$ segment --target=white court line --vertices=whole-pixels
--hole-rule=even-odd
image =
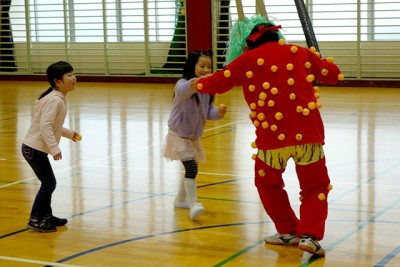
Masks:
[[[3,188],[17,184],[32,180],[38,177],[34,176],[32,176],[32,177],[22,180],[21,180],[14,182],[3,185],[0,186],[0,189]],[[65,168],[57,171],[58,172],[60,172],[68,170],[72,168],[73,167],[67,167],[69,168]],[[77,166],[79,166],[78,164]]]
[[[225,176],[243,178],[253,178],[253,173],[249,174],[251,175],[243,174],[221,173],[213,172],[203,172],[199,171],[198,174],[208,175],[213,176]],[[113,169],[117,168],[120,169],[128,169],[136,171],[150,171],[153,169],[145,168],[134,168],[123,166],[113,166]],[[172,169],[174,170],[163,169],[162,172],[173,173],[182,173],[185,171],[183,170],[178,170]],[[87,165],[96,168],[108,168],[111,166],[97,165]]]
[[[0,189],[24,182],[29,181],[36,178],[36,176],[34,176],[23,180],[21,180],[3,185],[0,186]],[[149,146],[143,146],[143,147],[128,151],[117,156],[112,156],[112,157],[116,157],[120,156],[137,151],[139,151],[146,148],[155,146],[160,144],[160,142],[153,144]],[[213,127],[206,130],[203,132],[206,132],[221,128],[235,124],[237,124],[244,121],[238,121],[219,126]],[[85,165],[89,165],[94,163],[97,162],[111,158],[111,156],[106,157],[98,159],[85,163]],[[61,170],[56,171],[57,173],[60,172],[64,171],[77,167],[82,166],[82,164],[78,164]]]
[[[0,186],[0,188],[2,188],[10,186],[21,183],[27,181],[34,179],[36,177],[30,177],[32,178],[28,178],[23,180],[15,181],[17,182],[10,183]]]
[[[231,125],[236,124],[243,122],[245,121],[236,121],[238,122],[234,122],[218,126],[211,128],[208,129],[203,132],[205,132],[221,128]]]
[[[60,263],[50,262],[33,260],[20,258],[10,257],[4,256],[0,256],[0,260],[5,260],[17,262],[31,263],[41,265],[55,266],[64,267],[82,267],[84,266],[76,265],[64,264]]]

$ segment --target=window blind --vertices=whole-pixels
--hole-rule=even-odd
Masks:
[[[12,74],[40,74],[44,73],[48,65],[59,60],[66,60],[73,65],[76,73],[89,75],[170,76],[182,71],[181,67],[186,58],[186,31],[185,0],[64,0],[13,0],[9,6],[9,10],[2,10],[2,16],[7,15],[10,19],[5,23],[10,29],[4,29],[2,22],[2,45],[3,43],[3,35],[8,37],[5,43],[9,45],[7,49],[2,46],[0,72],[12,71]],[[5,68],[4,63],[12,63],[16,66],[13,70]],[[7,59],[2,56],[8,53]]]
[[[400,65],[398,59],[400,55],[399,45],[400,39],[400,20],[397,15],[400,11],[400,0],[310,0],[306,2],[307,9],[322,56],[333,56],[340,67],[346,78],[361,79],[400,79]],[[282,32],[288,42],[301,45],[307,46],[304,34],[295,4],[293,0],[284,0],[276,1],[264,0],[268,18],[283,26]],[[213,0],[213,14],[215,31],[213,43],[217,44],[213,48],[217,50],[221,58],[225,50],[228,33],[223,34],[224,24],[231,28],[238,18],[236,6],[236,1]],[[260,13],[257,8],[255,0],[242,0],[244,12],[248,18]],[[229,13],[225,20],[219,19],[224,17],[223,7],[229,1]],[[219,70],[222,65],[218,65]]]
[[[48,65],[59,60],[66,60],[72,63],[78,74],[121,76],[179,76],[184,62],[187,56],[186,41],[186,0],[17,0],[13,0],[1,7],[1,25],[0,74],[43,74]],[[347,78],[360,79],[400,79],[399,49],[400,33],[400,21],[398,17],[400,6],[400,0],[307,0],[306,5],[322,56],[333,56]],[[236,1],[226,0],[211,0],[213,17],[213,41],[216,69],[223,68],[225,50],[230,30],[237,19]],[[283,33],[288,42],[306,46],[305,38],[294,1],[290,0],[271,1],[264,0],[268,16],[283,26]],[[245,15],[249,17],[259,13],[255,0],[242,0]]]

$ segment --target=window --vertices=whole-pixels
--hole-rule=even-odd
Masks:
[[[64,0],[29,0],[27,13],[29,14],[28,25],[24,19],[24,0],[15,0],[12,2],[11,19],[14,31],[14,41],[21,41],[25,42],[28,35],[32,42],[121,42],[125,41],[134,42],[141,42],[145,41],[145,31],[147,30],[148,41],[159,41],[170,42],[174,33],[176,20],[177,5],[176,1],[170,0],[152,0],[147,1],[131,0]]]
[[[400,79],[400,67],[398,60],[400,53],[398,48],[400,39],[400,21],[398,17],[400,10],[400,0],[304,0],[307,4],[307,10],[317,42],[323,56],[333,56],[347,78],[390,79]],[[265,1],[268,18],[283,26],[282,32],[288,42],[301,45],[308,46],[296,6],[293,0]],[[235,1],[214,0],[215,4],[214,9],[215,27],[218,34],[214,41],[218,56],[218,68],[222,68],[225,58],[226,44],[229,33],[221,34],[222,30],[227,28],[225,22],[230,23],[230,29],[238,19]],[[256,4],[257,0],[242,0],[245,15],[249,18],[259,13]],[[229,20],[219,19],[224,17],[223,8],[226,2],[230,2]]]
[[[398,14],[400,13],[400,2],[397,0],[341,0],[308,0],[308,8],[314,31],[320,41],[356,41],[359,33],[362,40],[400,40],[400,22]],[[289,37],[292,41],[299,41],[304,40],[304,37],[296,7],[293,0],[283,0],[279,1],[265,1],[267,12],[270,19],[280,21],[284,28],[284,35]],[[257,13],[256,4],[256,0],[242,0],[245,16],[250,17]],[[230,11],[232,22],[237,20],[237,13],[235,1],[231,1],[231,6]],[[358,22],[360,22],[360,28],[358,28]]]

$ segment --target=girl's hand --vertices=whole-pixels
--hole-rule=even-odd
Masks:
[[[62,154],[60,151],[60,153],[53,156],[53,159],[57,161],[57,160],[61,160],[62,158]]]
[[[221,104],[219,105],[219,109],[218,113],[220,116],[224,116],[227,110],[227,108],[225,104]]]
[[[197,93],[198,91],[196,86],[197,84],[198,78],[195,78],[191,80],[190,83],[190,89],[195,92]]]

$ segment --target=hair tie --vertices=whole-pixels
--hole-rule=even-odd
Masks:
[[[258,31],[252,34],[248,37],[247,36],[246,41],[251,41],[256,42],[259,37],[265,32],[269,31],[274,32],[278,32],[279,29],[282,29],[282,26],[280,25],[266,27],[261,25],[257,27]]]

